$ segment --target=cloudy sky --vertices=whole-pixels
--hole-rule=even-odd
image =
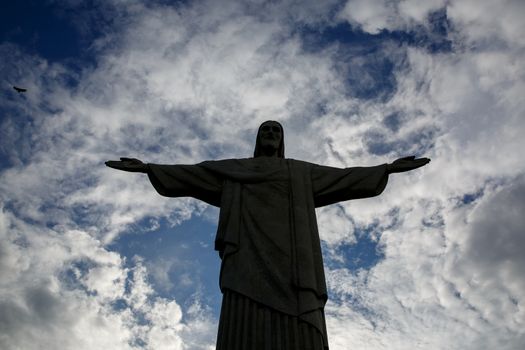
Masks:
[[[409,173],[393,175],[381,197],[342,203],[317,210],[330,295],[326,310],[331,350],[398,349],[490,349],[519,350],[525,348],[525,132],[525,2],[521,0],[342,0],[233,1],[223,0],[173,1],[110,0],[6,1],[0,14],[0,326],[0,349],[213,349],[221,297],[218,287],[219,259],[213,248],[218,210],[189,198],[171,199],[158,196],[144,175],[119,172],[105,167],[103,161],[129,155],[148,162],[192,164],[208,159],[243,158],[252,155],[257,125],[271,118],[284,124],[287,157],[338,167],[377,165],[408,155],[431,157],[430,165]],[[29,89],[26,93],[15,93],[13,84]]]

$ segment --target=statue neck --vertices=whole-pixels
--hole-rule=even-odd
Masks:
[[[278,157],[278,149],[273,147],[262,147],[261,150],[261,155],[259,156],[268,157]]]

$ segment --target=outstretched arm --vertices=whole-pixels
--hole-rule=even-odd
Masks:
[[[144,163],[138,159],[121,157],[119,161],[115,161],[111,160],[105,162],[106,166],[116,169],[129,172],[135,172],[148,173],[148,165]]]
[[[410,156],[408,157],[400,158],[396,160],[392,163],[387,165],[387,173],[391,174],[392,173],[397,173],[409,171],[424,166],[430,162],[430,158],[415,158],[415,156]]]
[[[192,165],[185,165],[177,164],[173,165],[151,164],[146,164],[138,159],[122,157],[119,161],[110,160],[105,162],[106,166],[122,171],[143,173],[147,173],[150,181],[160,195],[170,197],[192,197],[203,201],[209,204],[219,207],[222,193],[222,186],[224,179],[200,164]]]
[[[427,158],[416,158],[412,156],[398,159],[390,164],[386,164],[370,167],[334,168],[325,166],[313,165],[311,172],[311,179],[315,206],[319,207],[347,200],[377,196],[383,191],[387,183],[389,174],[409,171],[425,165],[431,160]]]

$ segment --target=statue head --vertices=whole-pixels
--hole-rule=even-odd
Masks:
[[[266,155],[273,155],[284,159],[284,132],[283,128],[281,124],[275,121],[271,121],[266,121],[261,124],[258,130],[254,154],[254,157],[258,157]]]

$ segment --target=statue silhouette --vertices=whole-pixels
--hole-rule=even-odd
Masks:
[[[170,165],[148,164],[133,158],[123,158],[119,161],[108,161],[105,165],[119,170],[146,173],[155,189],[163,196],[174,197],[190,196],[220,208],[220,213],[215,246],[222,260],[219,283],[223,296],[216,348],[222,350],[304,349],[323,350],[328,349],[324,311],[327,295],[319,235],[316,221],[315,208],[347,200],[378,196],[386,186],[389,174],[409,171],[426,165],[431,159],[410,157],[400,158],[392,163],[369,167],[335,168],[284,158],[284,130],[278,122],[266,121],[259,127],[253,158],[207,161],[194,165]]]

